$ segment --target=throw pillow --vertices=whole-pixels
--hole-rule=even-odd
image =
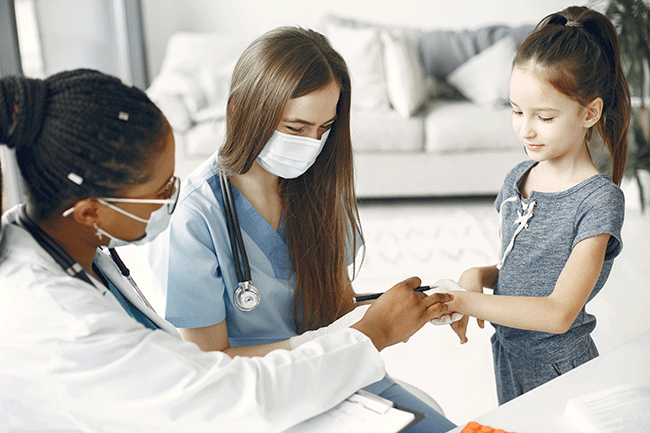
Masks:
[[[403,117],[409,117],[415,113],[427,99],[428,93],[428,84],[420,62],[416,47],[403,32],[385,30],[380,33],[384,49],[384,61],[386,82],[389,101],[394,109]]]
[[[352,89],[352,107],[363,109],[390,109],[384,75],[384,70],[380,32],[377,28],[367,27],[358,27],[347,26],[341,23],[332,21],[326,24],[325,32],[335,50],[343,57],[346,62],[351,77]]]
[[[460,66],[447,77],[447,81],[452,85],[468,99],[480,105],[493,106],[506,104],[509,99],[509,79],[511,71],[512,61],[516,53],[516,41],[511,37],[505,37],[476,55]]]

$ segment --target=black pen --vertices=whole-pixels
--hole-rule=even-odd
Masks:
[[[355,303],[367,301],[376,299],[382,295],[384,294],[382,293],[377,293],[373,294],[363,295],[353,297],[353,302]],[[436,288],[439,286],[421,286],[416,288],[413,290],[415,291],[421,292]]]

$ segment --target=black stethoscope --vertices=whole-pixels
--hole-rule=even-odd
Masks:
[[[223,172],[219,170],[220,185],[223,198],[223,203],[225,211],[227,227],[233,254],[233,260],[238,281],[238,286],[235,292],[233,302],[242,311],[250,311],[256,308],[260,304],[261,298],[260,292],[252,283],[250,268],[242,236],[229,180]],[[240,256],[242,265],[240,268]]]
[[[25,228],[43,249],[71,276],[77,278],[94,286],[83,267],[77,262],[59,245],[36,224],[30,219],[26,212],[26,206],[22,205],[19,209],[18,215],[18,219],[23,228]],[[137,295],[149,308],[153,309],[138,287],[133,279],[130,275],[130,271],[123,262],[114,248],[108,248],[109,252],[112,259],[115,263],[123,276],[131,283]]]

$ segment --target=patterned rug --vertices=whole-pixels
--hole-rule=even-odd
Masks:
[[[398,281],[411,276],[419,276],[425,284],[432,284],[439,279],[446,278],[457,280],[461,273],[469,267],[496,263],[498,240],[497,226],[498,221],[492,197],[473,200],[448,200],[396,201],[389,204],[385,202],[362,202],[360,206],[360,217],[366,245],[365,256],[353,284],[357,292],[384,291]]]

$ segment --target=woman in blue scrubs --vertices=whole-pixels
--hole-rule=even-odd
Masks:
[[[179,329],[184,339],[195,342],[205,351],[220,350],[234,357],[263,355],[276,348],[291,348],[291,338],[306,331],[328,325],[355,308],[348,266],[355,263],[356,252],[363,242],[356,203],[350,130],[350,78],[344,61],[321,34],[310,30],[286,27],[270,31],[256,40],[244,51],[234,70],[227,110],[227,129],[225,142],[219,151],[197,168],[186,180],[168,232],[160,236],[151,250],[151,262],[166,295],[165,318]],[[261,302],[253,311],[241,311],[233,301],[238,284],[227,226],[219,175],[220,169],[229,180],[254,285],[260,290]],[[426,413],[427,417],[409,431],[443,432],[455,427],[452,423],[387,377],[366,389],[406,407]]]

